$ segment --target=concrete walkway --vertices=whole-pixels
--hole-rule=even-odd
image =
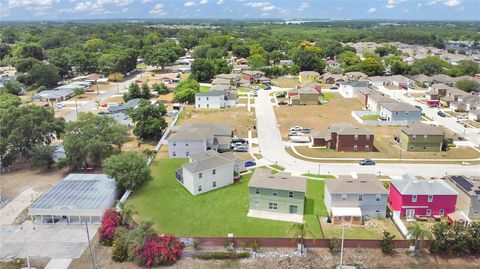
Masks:
[[[20,214],[21,212],[31,205],[32,202],[38,197],[40,193],[36,192],[31,187],[18,195],[15,199],[8,203],[2,208],[0,210],[0,225],[4,225],[13,224],[15,220]]]
[[[46,265],[45,269],[68,269],[72,261],[72,259],[51,259],[47,265]]]
[[[303,223],[303,215],[295,214],[280,213],[276,212],[271,212],[255,210],[249,210],[247,214],[248,217],[265,219],[281,221],[300,223]]]

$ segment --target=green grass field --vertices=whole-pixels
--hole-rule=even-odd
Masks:
[[[323,95],[322,99],[326,101],[330,101],[331,100],[335,97],[332,93],[328,92],[324,92],[326,93],[323,93]]]
[[[158,232],[180,236],[225,236],[229,233],[234,233],[235,236],[278,237],[288,237],[286,231],[292,223],[251,218],[247,218],[248,206],[248,182],[252,174],[245,175],[239,183],[197,196],[193,196],[180,184],[175,180],[174,170],[187,161],[186,159],[162,159],[153,163],[150,168],[154,179],[146,184],[143,188],[133,194],[127,203],[134,206],[136,212],[135,221],[150,220],[154,222],[154,227]],[[305,218],[310,228],[314,233],[316,238],[323,238],[323,234],[316,217],[317,214],[325,214],[325,208],[323,204],[323,182],[309,179],[305,213]]]
[[[206,92],[210,90],[210,87],[206,86],[200,86],[200,92]]]
[[[321,175],[309,173],[304,173],[306,174],[302,174],[302,176],[313,178],[334,178],[336,177],[332,175],[328,175],[320,174]]]
[[[364,115],[366,116],[362,116],[361,119],[364,120],[372,120],[374,121],[379,120],[380,116],[381,115]]]

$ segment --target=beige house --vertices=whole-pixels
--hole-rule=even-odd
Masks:
[[[458,192],[456,208],[464,213],[470,218],[480,219],[480,178],[474,178],[462,176],[448,176],[445,181]]]

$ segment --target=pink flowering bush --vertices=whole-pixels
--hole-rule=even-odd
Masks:
[[[184,248],[184,244],[175,238],[176,237],[168,236],[150,235],[145,241],[143,245],[139,248],[133,248],[132,251],[134,259],[139,265],[147,267],[151,267],[163,265],[170,265],[175,263],[180,257]]]
[[[102,220],[102,225],[100,229],[100,238],[99,236],[100,242],[104,245],[111,246],[113,241],[116,229],[121,225],[121,222],[122,218],[121,214],[113,209],[108,209],[104,214]]]

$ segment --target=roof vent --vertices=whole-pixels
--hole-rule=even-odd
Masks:
[[[268,177],[273,179],[275,177],[271,176],[268,176]]]
[[[286,179],[284,180],[288,179],[285,177],[281,177],[281,179]]]

